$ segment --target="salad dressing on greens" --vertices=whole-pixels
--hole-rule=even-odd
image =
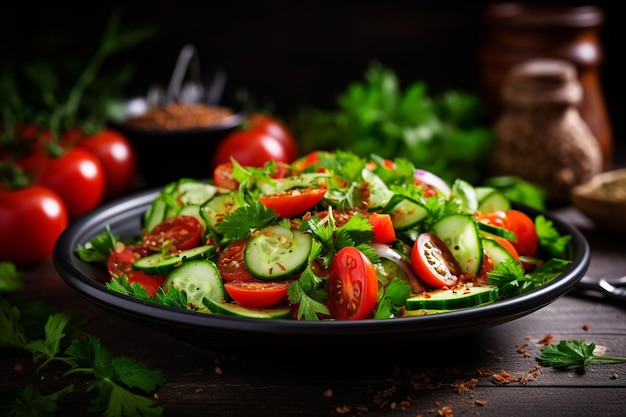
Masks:
[[[391,161],[373,154],[368,160],[346,151],[316,151],[287,166],[270,161],[261,168],[242,166],[235,161],[220,167],[220,176],[206,182],[185,178],[165,185],[143,216],[143,234],[122,239],[108,228],[76,251],[82,260],[106,262],[111,278],[106,285],[111,290],[159,304],[205,313],[264,319],[331,320],[385,319],[439,313],[495,302],[533,290],[557,278],[569,265],[569,236],[562,236],[542,214],[533,218],[512,206],[510,201],[494,187],[475,187],[460,178],[451,184],[401,158]],[[232,176],[224,180],[224,167]]]

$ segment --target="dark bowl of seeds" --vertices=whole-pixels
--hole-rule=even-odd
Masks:
[[[147,187],[160,186],[183,177],[201,179],[210,178],[214,167],[211,165],[212,155],[220,142],[231,132],[238,128],[244,120],[244,112],[235,106],[206,104],[199,102],[190,102],[174,101],[163,104],[149,104],[145,98],[136,98],[125,102],[123,110],[123,116],[113,123],[114,127],[126,136],[132,144],[137,155],[139,176],[141,184]]]

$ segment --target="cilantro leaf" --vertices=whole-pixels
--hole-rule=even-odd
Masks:
[[[557,344],[551,344],[544,347],[537,359],[539,363],[545,366],[550,366],[558,368],[575,367],[586,370],[591,360],[600,360],[618,362],[626,362],[626,358],[622,357],[612,357],[600,355],[596,355],[593,353],[596,347],[594,343],[585,343],[579,340],[572,340],[570,341],[562,340]]]
[[[20,311],[17,307],[13,306],[5,299],[0,299],[0,347],[21,349],[22,350],[26,350],[26,346],[28,342],[26,335],[20,321]]]
[[[4,413],[1,415],[14,416],[53,417],[59,409],[58,402],[65,396],[74,391],[74,385],[69,385],[53,393],[46,395],[42,395],[40,391],[32,386],[27,386],[22,388],[14,384],[7,387],[0,388],[0,409]]]
[[[105,230],[102,232],[96,235],[83,245],[78,245],[76,252],[80,259],[86,262],[106,262],[111,252],[120,238],[112,233],[109,225],[106,225]]]
[[[535,219],[535,225],[539,241],[539,245],[542,250],[552,256],[556,257],[563,256],[565,253],[567,246],[571,239],[571,235],[563,235],[562,237],[554,226],[552,221],[549,220],[542,215],[538,215]]]
[[[0,262],[0,292],[10,292],[18,290],[21,288],[23,283],[21,279],[21,275],[13,263],[9,262]]]
[[[384,293],[382,298],[379,302],[374,316],[377,319],[390,318],[397,317],[398,314],[405,301],[411,295],[411,286],[400,278],[394,277],[384,288]]]
[[[219,224],[220,229],[226,238],[235,239],[242,239],[250,235],[252,231],[269,225],[277,221],[279,217],[273,209],[265,207],[263,204],[253,199],[248,205],[242,206],[225,216]]]

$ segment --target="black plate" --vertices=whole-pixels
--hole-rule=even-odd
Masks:
[[[332,352],[355,352],[392,341],[395,346],[413,347],[471,334],[522,317],[546,306],[571,289],[582,277],[589,266],[590,254],[588,243],[578,230],[546,213],[541,213],[551,220],[560,232],[572,236],[569,249],[572,263],[562,276],[541,288],[520,296],[469,309],[433,315],[384,320],[328,321],[262,320],[196,313],[159,306],[124,296],[109,290],[102,284],[109,278],[104,267],[83,262],[74,254],[77,246],[85,243],[109,225],[113,233],[123,237],[140,235],[142,215],[161,189],[153,189],[109,203],[72,223],[58,239],[53,256],[55,267],[67,284],[92,303],[127,320],[167,333],[182,340],[217,352],[246,356],[252,352],[256,355],[283,356],[291,350],[298,354]],[[541,212],[522,207],[522,209],[533,217]]]

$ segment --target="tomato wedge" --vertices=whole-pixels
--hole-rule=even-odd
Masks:
[[[361,251],[354,247],[350,246],[341,249],[337,252],[332,261],[329,269],[328,292],[328,307],[333,317],[340,320],[355,320],[364,319],[370,316],[377,301],[378,285],[378,280],[375,268],[371,262]]]
[[[148,295],[156,295],[158,290],[164,283],[166,276],[155,276],[149,275],[142,271],[135,270],[131,267],[133,262],[149,253],[145,247],[128,245],[120,250],[114,250],[109,256],[107,263],[108,270],[110,275],[122,275],[126,277],[130,283],[137,283],[145,289]]]
[[[220,254],[217,265],[220,274],[224,282],[243,281],[254,280],[253,276],[248,271],[245,266],[244,259],[244,253],[247,240],[236,240],[229,243]]]
[[[153,228],[143,239],[143,245],[147,248],[155,252],[161,251],[164,247],[169,245],[169,253],[173,252],[177,250],[183,250],[190,249],[198,245],[202,234],[202,226],[198,219],[192,216],[182,215],[165,220]]]
[[[372,226],[372,230],[374,233],[374,241],[380,243],[390,243],[396,241],[396,235],[391,216],[390,214],[382,213],[372,213],[368,219]]]
[[[224,288],[230,297],[243,307],[258,308],[266,308],[275,305],[286,297],[288,291],[289,283],[285,282],[262,282],[254,280],[248,280],[246,281],[232,281],[224,283]]]
[[[313,207],[320,202],[326,193],[327,188],[316,188],[311,187],[307,188],[296,188],[280,193],[264,195],[258,199],[263,205],[269,208],[273,208],[276,213],[282,218],[288,218],[296,216],[303,213]]]
[[[461,268],[450,251],[441,239],[431,233],[422,233],[418,237],[413,246],[411,252],[411,261],[416,272],[424,282],[436,288],[455,286],[461,273]]]

